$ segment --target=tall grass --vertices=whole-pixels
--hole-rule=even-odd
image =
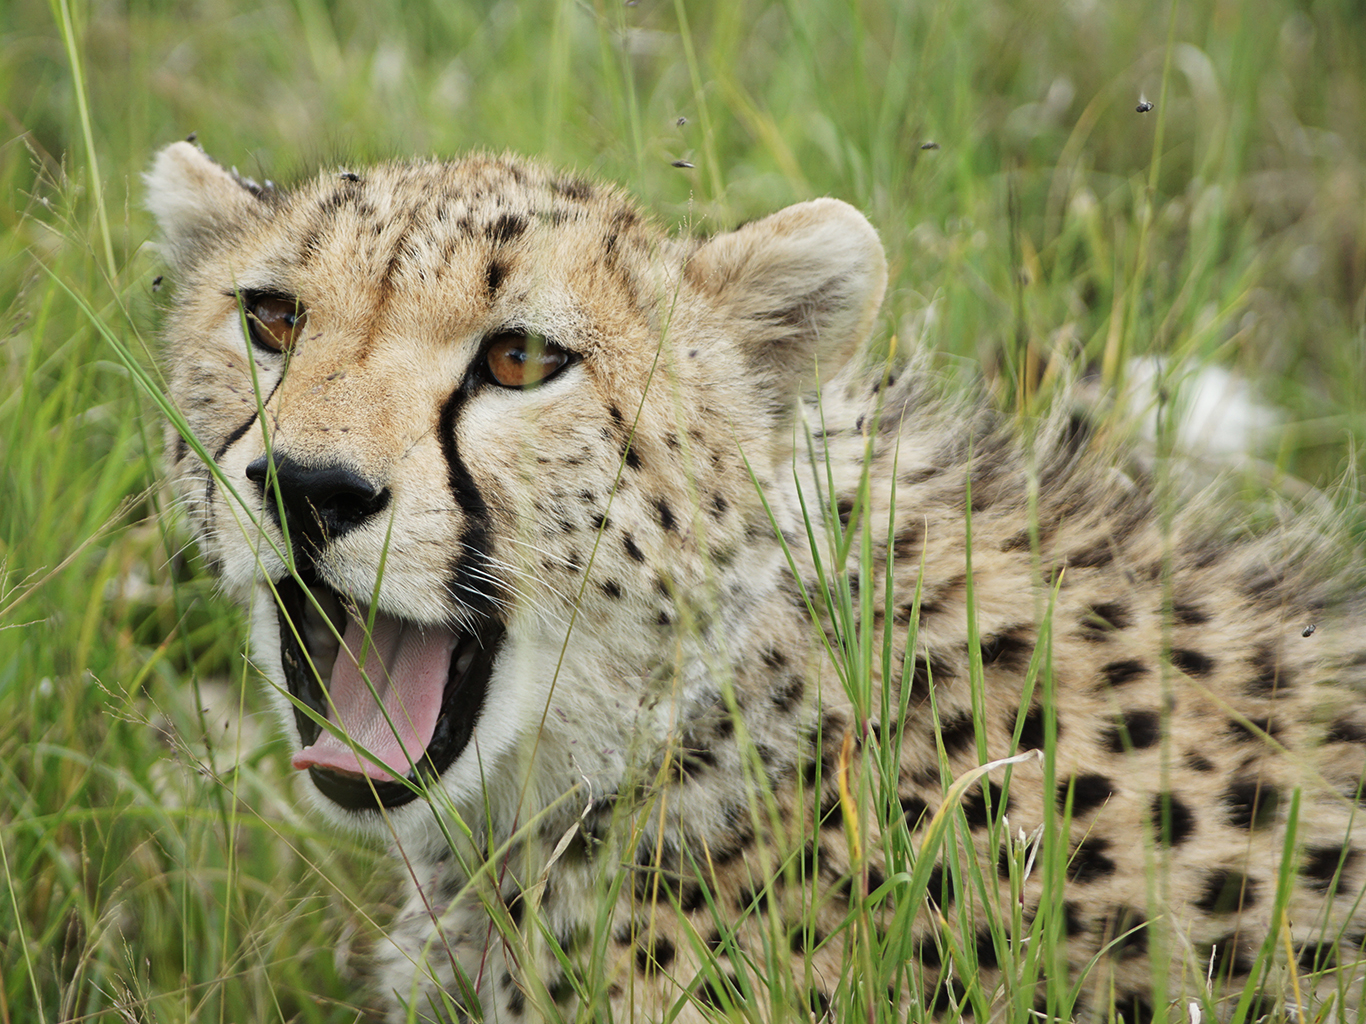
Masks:
[[[210,153],[250,174],[284,179],[320,160],[513,148],[624,181],[669,223],[708,231],[819,193],[861,205],[883,233],[893,271],[882,335],[935,347],[947,369],[987,373],[1003,405],[1027,409],[1045,398],[1061,362],[1090,366],[1115,385],[1129,357],[1151,351],[1238,367],[1289,419],[1250,487],[1287,477],[1323,486],[1354,466],[1362,436],[1366,262],[1366,19],[1347,0],[1229,0],[1111,5],[1075,0],[638,3],[267,3],[248,9],[219,0],[190,4],[9,0],[0,11],[0,219],[0,844],[0,1022],[89,1018],[128,1020],[356,1020],[360,995],[352,970],[383,911],[375,854],[315,828],[298,809],[281,744],[263,723],[239,613],[216,598],[156,484],[161,419],[101,334],[113,331],[156,381],[155,326],[159,286],[137,179],[156,147],[195,130]],[[853,681],[886,653],[866,647],[842,652]],[[869,970],[884,991],[897,956],[895,950]],[[1072,995],[1050,984],[1049,1009],[1065,1013]]]

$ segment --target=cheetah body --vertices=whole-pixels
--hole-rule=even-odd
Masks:
[[[770,985],[819,1015],[857,1004],[896,1019],[1049,1004],[1001,967],[1047,928],[1064,951],[1074,1015],[1162,1016],[1162,998],[1236,995],[1267,952],[1266,991],[1290,993],[1289,974],[1348,967],[1366,920],[1357,904],[1366,870],[1352,832],[1366,750],[1358,589],[1332,543],[1301,521],[1231,541],[1182,498],[1165,518],[1153,483],[1064,415],[1022,430],[979,403],[945,398],[921,358],[893,371],[861,364],[887,277],[880,242],[860,213],[821,199],[707,240],[667,238],[616,190],[507,158],[400,164],[322,175],[288,190],[255,185],[182,142],[162,151],[147,179],[176,288],[167,321],[169,389],[182,419],[169,430],[170,472],[207,562],[252,612],[252,646],[321,811],[400,850],[407,892],[382,954],[378,985],[394,1019],[552,1020],[587,1012],[622,1019],[708,1021],[739,1005],[771,1020]],[[300,710],[308,660],[334,688],[366,627],[384,658],[368,705],[355,693],[312,711],[383,749],[372,761]],[[885,993],[841,982],[846,947],[860,921],[903,970]],[[489,374],[504,339],[532,339],[565,360],[534,387],[509,387]],[[395,779],[428,741],[446,751],[420,797]],[[299,313],[278,352],[258,320],[283,299]],[[1038,747],[1039,754],[946,789],[979,765]],[[437,679],[399,681],[406,664],[435,665]],[[1275,891],[1291,820],[1289,893]],[[375,731],[380,703],[391,716],[428,719]],[[992,919],[1015,923],[1004,947],[993,938]],[[933,870],[911,897],[916,863]]]

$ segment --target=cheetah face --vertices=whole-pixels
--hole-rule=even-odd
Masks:
[[[527,770],[594,779],[619,768],[676,603],[711,580],[708,550],[740,543],[767,519],[751,480],[791,456],[792,412],[816,365],[833,372],[868,334],[886,281],[882,250],[867,220],[843,203],[818,199],[702,243],[665,237],[616,191],[503,158],[400,165],[321,176],[290,190],[255,186],[181,142],[162,151],[146,181],[177,288],[167,322],[169,392],[180,415],[167,434],[172,477],[206,559],[227,588],[252,608],[252,656],[270,683],[299,768],[331,815],[378,830],[383,807],[400,826],[422,815],[420,794],[435,789],[477,820],[523,791]]]
[[[264,582],[271,598],[258,631],[278,638],[279,662],[301,748],[292,759],[295,768],[307,771],[318,791],[339,807],[354,812],[401,807],[415,798],[423,785],[438,782],[469,744],[482,711],[507,632],[506,614],[516,604],[515,567],[497,557],[490,503],[456,443],[462,413],[491,405],[506,415],[511,391],[548,386],[552,377],[571,368],[578,358],[539,336],[497,329],[473,346],[474,357],[449,396],[430,395],[437,425],[419,436],[417,420],[403,436],[403,453],[379,470],[359,470],[344,448],[299,459],[290,453],[301,442],[279,415],[270,448],[247,463],[243,473],[254,491],[250,511],[278,531],[286,575],[269,574]],[[308,335],[308,313],[298,300],[248,298],[243,301],[247,338],[263,348],[290,349]],[[441,449],[439,461],[456,502],[435,515],[405,517],[416,496],[442,492],[414,468],[425,463],[413,455],[434,435]],[[412,558],[407,552],[458,552],[455,558]],[[274,335],[268,328],[275,310],[286,310]]]

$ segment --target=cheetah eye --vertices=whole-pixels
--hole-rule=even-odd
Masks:
[[[570,360],[570,353],[537,334],[521,334],[508,332],[496,335],[487,347],[484,358],[487,372],[495,383],[507,388],[526,388],[542,382],[562,369]]]
[[[291,350],[302,334],[306,325],[307,313],[297,299],[273,295],[243,296],[243,304],[252,341],[258,345],[276,352],[285,353]]]

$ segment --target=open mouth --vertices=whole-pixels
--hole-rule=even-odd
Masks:
[[[483,705],[497,652],[506,630],[492,617],[474,631],[457,631],[444,626],[425,626],[366,608],[319,583],[288,578],[277,584],[282,667],[289,693],[319,716],[337,725],[346,738],[328,732],[296,705],[294,718],[303,748],[293,759],[294,768],[307,769],[314,784],[327,797],[349,811],[399,807],[415,798],[425,782],[435,782],[467,746]]]

